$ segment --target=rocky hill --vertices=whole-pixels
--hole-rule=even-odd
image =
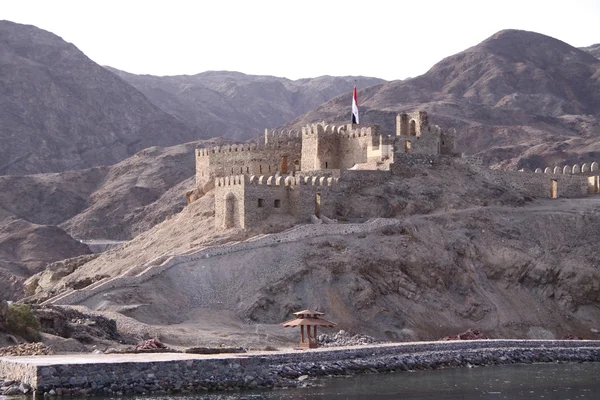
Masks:
[[[585,52],[553,38],[528,31],[507,30],[499,32],[476,46],[442,60],[421,76],[403,81],[394,81],[359,91],[359,103],[362,115],[361,122],[368,123],[388,121],[384,128],[393,133],[394,114],[400,111],[424,110],[429,112],[435,122],[443,127],[456,127],[458,132],[458,149],[468,154],[482,155],[489,163],[503,167],[533,168],[546,165],[585,161],[600,154],[600,60]],[[318,121],[348,122],[350,95],[346,94],[327,102],[296,120],[292,125],[296,127]]]
[[[155,106],[140,92],[114,74],[93,62],[74,46],[51,33],[32,26],[18,24],[8,21],[0,21],[0,142],[0,174],[19,174],[62,171],[116,163],[144,148],[155,145],[172,145],[191,141],[200,138],[199,133]]]
[[[323,309],[344,330],[367,333],[388,340],[434,339],[472,327],[483,329],[490,337],[561,338],[567,331],[588,338],[600,317],[598,302],[599,259],[595,250],[600,224],[600,198],[533,201],[514,187],[510,187],[472,166],[440,164],[378,184],[349,185],[338,198],[337,217],[366,227],[371,217],[387,217],[394,225],[366,232],[347,233],[343,225],[308,226],[311,235],[285,240],[273,240],[260,247],[260,238],[249,241],[258,245],[233,253],[223,252],[182,263],[140,284],[105,290],[83,302],[93,309],[119,312],[149,325],[166,342],[190,344],[197,340],[243,345],[269,342],[258,332],[281,333],[277,326],[291,311],[307,307]],[[107,252],[66,276],[58,270],[37,274],[32,283],[41,297],[92,281],[98,272],[114,277],[156,257],[185,253],[195,248],[254,237],[257,232],[236,230],[215,233],[211,191],[176,215],[140,235],[125,246]]]
[[[222,136],[239,140],[245,140],[255,137],[266,128],[273,128],[288,122],[340,94],[351,92],[355,81],[357,85],[364,88],[386,82],[382,79],[365,77],[339,77],[325,76],[295,80],[270,76],[254,76],[237,72],[221,71],[210,71],[194,75],[168,76],[135,75],[107,67],[139,90],[158,107],[187,124],[210,136]]]
[[[29,276],[42,270],[50,263],[54,261],[90,253],[88,246],[74,239],[63,230],[58,227],[32,223],[7,212],[0,208],[0,300],[10,300],[22,297],[23,293],[23,283]]]
[[[75,238],[82,240],[96,239],[127,240],[150,228],[183,209],[186,204],[185,192],[193,187],[194,161],[194,149],[201,144],[219,144],[223,141],[215,140],[208,142],[193,142],[165,148],[150,147],[112,166],[95,167],[91,169],[19,176],[15,175],[0,176],[0,292],[4,298],[13,298],[15,294],[20,293],[18,282],[41,270],[52,262],[89,253],[90,249]],[[1,290],[5,283],[11,290]]]

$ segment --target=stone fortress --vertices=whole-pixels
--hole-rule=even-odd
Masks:
[[[379,125],[352,125],[334,126],[323,123],[303,127],[301,131],[266,131],[260,144],[239,144],[196,149],[196,192],[205,193],[214,187],[215,203],[215,223],[217,229],[240,228],[253,228],[270,216],[278,214],[290,216],[297,222],[333,223],[336,212],[336,202],[342,183],[367,181],[371,184],[383,184],[393,175],[402,176],[408,168],[423,168],[440,163],[467,163],[483,174],[492,174],[494,180],[518,189],[532,197],[577,197],[599,192],[599,163],[541,169],[537,169],[534,173],[526,171],[501,171],[484,168],[479,158],[463,157],[455,151],[456,131],[452,129],[446,131],[436,125],[430,125],[427,113],[419,111],[410,114],[401,113],[396,116],[396,131],[394,135],[382,134]],[[188,201],[194,200],[189,191]]]

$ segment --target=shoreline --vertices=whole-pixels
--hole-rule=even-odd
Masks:
[[[292,350],[231,354],[202,355],[178,353],[126,354],[77,354],[19,357],[0,357],[0,377],[6,381],[15,381],[3,387],[18,388],[7,394],[32,394],[36,396],[160,394],[186,393],[293,387],[303,384],[307,378],[434,369],[507,364],[550,362],[600,362],[600,340],[484,340],[394,343],[345,347],[327,347],[302,351]]]

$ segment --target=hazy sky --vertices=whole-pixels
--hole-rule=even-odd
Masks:
[[[166,1],[138,0],[0,0],[0,18],[36,26],[54,33],[74,44],[95,62],[138,74],[168,75],[193,74],[209,70],[232,70],[246,73],[282,76],[294,79],[324,75],[361,75],[392,79],[401,79],[422,74],[439,60],[476,44],[502,29],[523,29],[545,34],[579,47],[600,42],[600,0],[439,1],[427,0],[414,1],[374,0],[352,1],[305,0],[251,1],[216,0],[194,1],[172,0]]]

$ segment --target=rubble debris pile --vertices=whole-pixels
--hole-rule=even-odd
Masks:
[[[52,348],[40,342],[41,343],[24,343],[17,345],[6,347],[0,347],[0,356],[23,356],[46,355],[50,355],[55,353]]]
[[[481,330],[477,329],[471,330],[473,329],[468,329],[468,330],[462,333],[455,335],[451,336],[447,336],[439,340],[449,341],[450,340],[478,340],[489,339]]]

